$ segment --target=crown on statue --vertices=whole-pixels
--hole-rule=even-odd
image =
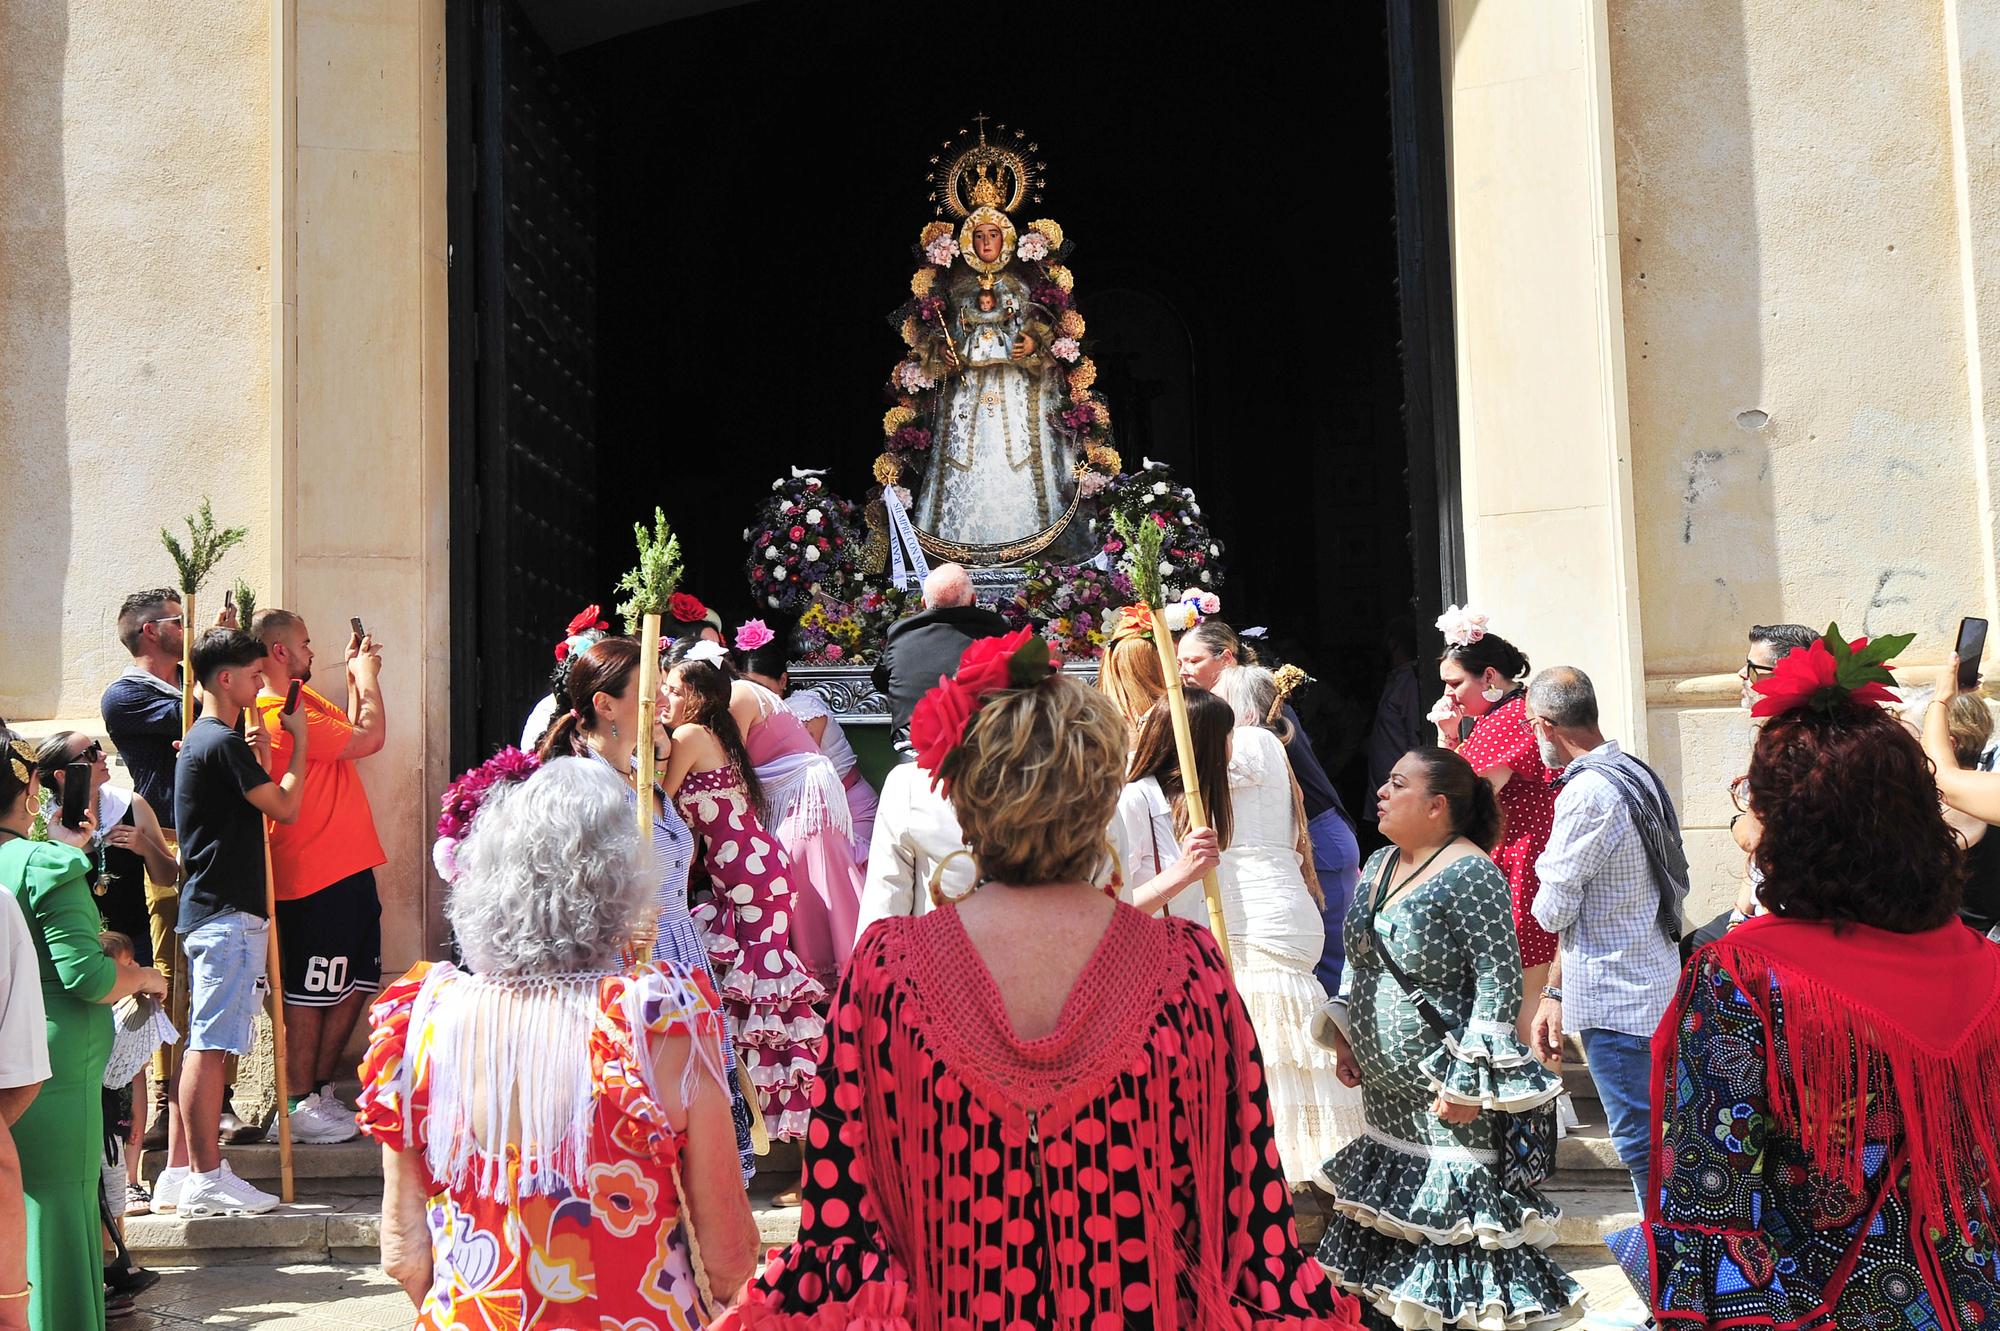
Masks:
[[[928,197],[940,216],[947,212],[960,219],[983,207],[1011,213],[1030,200],[1039,204],[1045,164],[1033,157],[1040,147],[1029,140],[1026,131],[998,123],[989,142],[986,123],[989,118],[982,113],[973,118],[978,130],[960,129],[954,137],[941,142],[941,152],[931,157],[926,182],[932,189]]]
[[[975,208],[988,207],[999,209],[1003,207],[1003,184],[1010,174],[1008,166],[1003,162],[995,164],[980,162],[976,166],[977,176],[970,189],[969,200]],[[989,179],[989,170],[993,173]]]

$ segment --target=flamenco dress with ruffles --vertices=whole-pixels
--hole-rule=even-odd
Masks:
[[[1491,861],[1476,853],[1455,861],[1377,913],[1368,897],[1394,863],[1395,847],[1377,852],[1364,870],[1347,922],[1342,997],[1331,1006],[1332,1020],[1347,1034],[1362,1076],[1365,1133],[1329,1160],[1321,1172],[1334,1209],[1317,1255],[1341,1287],[1355,1293],[1401,1328],[1504,1330],[1561,1326],[1581,1316],[1582,1289],[1542,1250],[1555,1244],[1560,1213],[1539,1190],[1504,1188],[1498,1166],[1502,1123],[1493,1111],[1525,1111],[1559,1095],[1561,1081],[1538,1064],[1514,1033],[1523,982],[1506,877]],[[1379,956],[1387,948],[1412,983],[1454,1029],[1441,1040]],[[1433,1110],[1437,1097],[1483,1110],[1467,1124],[1447,1124]]]
[[[800,1331],[1000,1331],[1004,1328],[1183,1328],[1196,1331],[1350,1331],[1359,1311],[1299,1249],[1252,1028],[1214,942],[1200,927],[1119,907],[1046,1037],[1016,1039],[1001,994],[950,903],[927,915],[880,920],[861,940],[834,1003],[830,1074],[819,1086],[808,1142],[798,1242],[777,1253],[719,1327]]]
[[[708,1313],[675,1182],[687,1135],[671,1127],[664,1100],[689,1101],[696,1076],[721,1077],[722,1022],[706,976],[690,966],[650,964],[635,972],[496,979],[464,973],[449,963],[420,963],[374,1002],[357,1115],[363,1131],[391,1150],[417,1155],[433,1273],[414,1321],[418,1331],[645,1328],[655,1331],[702,1326]],[[692,1037],[696,1049],[683,1085],[654,1085],[653,1046],[672,1036]]]
[[[811,1093],[819,1071],[824,1022],[815,1007],[827,994],[793,950],[792,932],[796,901],[792,863],[778,840],[764,826],[733,766],[688,775],[676,796],[676,805],[700,842],[699,867],[708,877],[711,893],[690,912],[703,933],[722,1002],[730,1018],[739,1059],[754,1086],[769,1133],[778,1140],[803,1136],[811,1110]]]

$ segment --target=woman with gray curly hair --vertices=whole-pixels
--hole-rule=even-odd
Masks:
[[[442,1328],[484,1318],[544,1327],[705,1323],[714,1290],[726,1296],[750,1274],[758,1239],[735,1159],[717,1001],[705,973],[681,963],[631,961],[655,908],[625,793],[613,772],[585,758],[557,758],[543,765],[512,749],[458,782],[446,796],[447,820],[471,821],[448,860],[452,877],[446,912],[468,967],[420,962],[374,1004],[358,1118],[384,1148],[383,1264],[419,1305],[418,1328]]]

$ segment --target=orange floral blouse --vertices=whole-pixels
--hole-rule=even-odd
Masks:
[[[591,1028],[589,1062],[595,1090],[595,1112],[583,1176],[551,1191],[522,1195],[520,1148],[509,1145],[498,1187],[476,1187],[477,1168],[460,1185],[440,1185],[424,1162],[429,1119],[431,1014],[471,998],[481,982],[448,963],[421,963],[387,989],[372,1007],[370,1043],[363,1063],[358,1116],[363,1131],[394,1150],[415,1150],[429,1198],[425,1212],[433,1256],[433,1281],[414,1324],[421,1331],[516,1331],[568,1328],[608,1331],[666,1331],[702,1326],[704,1319],[680,1215],[674,1171],[684,1142],[646,1086],[648,1046],[654,1038],[686,1034],[719,1042],[723,1032],[715,996],[705,975],[675,964],[655,962],[631,974],[600,977]]]

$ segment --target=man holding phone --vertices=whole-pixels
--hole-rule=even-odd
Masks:
[[[287,769],[277,782],[264,770],[271,741],[263,727],[251,726],[248,739],[236,729],[243,710],[256,703],[265,650],[254,638],[238,629],[218,627],[205,631],[190,653],[203,712],[184,739],[176,766],[175,803],[186,872],[177,925],[188,961],[190,988],[189,1027],[178,1098],[187,1138],[170,1146],[169,1163],[156,1188],[156,1207],[169,1197],[181,1216],[262,1213],[279,1201],[240,1179],[220,1154],[217,1137],[228,1054],[252,1052],[254,1016],[268,990],[264,819],[287,825],[299,815],[306,783],[307,727],[302,711],[282,718],[292,744]]]
[[[386,738],[378,646],[357,627],[346,646],[346,710],[311,687],[315,655],[306,620],[282,608],[258,610],[251,629],[265,649],[266,688],[256,703],[260,721],[271,734],[270,771],[278,772],[291,756],[291,743],[279,724],[288,686],[297,685],[312,752],[303,804],[296,822],[271,829],[271,854],[287,1037],[287,1080],[291,1133],[295,1142],[324,1144],[349,1140],[358,1134],[354,1111],[338,1099],[333,1083],[360,1013],[380,985],[380,905],[373,871],[386,861],[355,763],[380,750]]]

